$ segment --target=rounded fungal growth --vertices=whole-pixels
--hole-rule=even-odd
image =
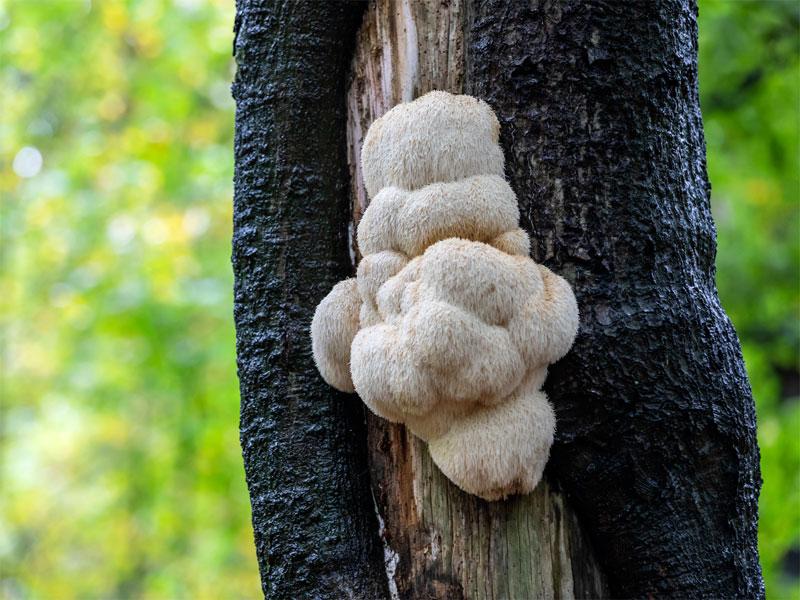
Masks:
[[[578,327],[578,307],[568,282],[529,258],[529,237],[518,225],[519,215],[516,197],[503,176],[503,155],[498,142],[499,123],[487,104],[472,97],[434,91],[412,102],[398,105],[372,124],[364,141],[361,160],[370,203],[357,229],[358,244],[363,256],[356,277],[337,284],[316,310],[311,327],[313,355],[324,380],[339,390],[357,393],[374,413],[391,421],[401,422],[428,444],[432,458],[445,475],[462,489],[490,501],[533,490],[541,478],[555,432],[555,415],[542,389],[548,366],[564,355],[573,343]]]

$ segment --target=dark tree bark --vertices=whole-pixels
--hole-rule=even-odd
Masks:
[[[520,202],[523,225],[531,234],[533,258],[571,280],[581,307],[582,323],[575,349],[551,369],[546,388],[558,414],[558,433],[547,475],[579,515],[567,523],[581,549],[581,528],[589,534],[613,597],[764,597],[756,544],[757,500],[760,483],[753,403],[735,333],[719,304],[714,281],[715,232],[711,218],[697,86],[696,8],[691,0],[662,0],[658,2],[453,0],[443,3],[379,0],[377,4],[435,25],[411,32],[392,27],[379,31],[393,57],[386,63],[421,72],[395,82],[401,94],[440,81],[487,100],[501,120],[508,176]],[[307,330],[315,306],[335,282],[350,274],[344,104],[348,63],[362,5],[350,2],[240,1],[237,17],[237,117],[234,233],[235,311],[242,404],[241,434],[264,590],[272,597],[384,598],[387,590],[368,479],[363,412],[359,399],[335,393],[316,375]],[[407,537],[403,544],[415,566],[404,595],[425,593],[460,598],[503,596],[502,587],[464,585],[461,557],[485,546],[491,564],[524,557],[528,542],[495,557],[494,524],[517,528],[510,514],[531,514],[519,499],[485,508],[478,502],[458,502],[421,453],[403,461],[405,436],[371,422],[372,476],[379,484],[398,470],[397,489],[376,488],[379,504],[424,517],[410,531],[400,526],[406,514],[385,513],[387,531]],[[544,488],[528,506],[561,506],[560,496]],[[443,56],[428,53],[440,28],[449,46]],[[467,67],[454,77],[452,62],[462,43]],[[451,532],[442,536],[428,526],[442,515]],[[450,22],[436,20],[438,12],[463,24],[462,38]],[[419,67],[408,44],[413,40],[426,66]],[[547,588],[564,596],[556,578]]]
[[[756,535],[760,477],[754,406],[737,337],[718,300],[714,279],[715,231],[711,216],[697,78],[697,9],[693,1],[587,2],[580,0],[534,3],[475,0],[469,20],[467,90],[492,104],[501,121],[508,176],[519,197],[524,226],[531,234],[533,257],[572,281],[581,309],[581,329],[574,349],[550,373],[545,387],[558,412],[558,434],[549,471],[564,487],[590,533],[608,577],[613,597],[764,597]]]
[[[351,269],[347,247],[348,207],[344,94],[347,65],[362,6],[353,3],[317,2],[312,6],[290,1],[243,0],[238,3],[235,49],[238,71],[232,91],[237,102],[235,152],[236,160],[233,253],[238,365],[241,390],[241,441],[252,504],[255,538],[264,591],[270,598],[381,598],[388,592],[370,487],[365,449],[364,411],[358,397],[337,393],[320,379],[311,356],[308,328],[316,303]]]

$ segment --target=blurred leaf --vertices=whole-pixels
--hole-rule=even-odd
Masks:
[[[0,5],[0,83],[4,90],[0,145],[0,195],[2,199],[4,354],[0,547],[0,593],[3,597],[80,598],[113,597],[176,598],[258,597],[260,591],[238,435],[238,402],[232,310],[230,256],[233,104],[227,91],[232,72],[231,42],[234,6],[230,1],[22,0]]]
[[[785,569],[786,557],[800,549],[800,406],[796,392],[786,381],[800,377],[800,318],[800,232],[800,184],[798,146],[800,139],[800,4],[792,1],[748,1],[700,0],[700,88],[707,143],[709,176],[712,184],[712,202],[718,233],[717,281],[722,302],[738,331],[757,406],[763,486],[760,502],[759,544],[768,597],[800,599],[800,580]]]

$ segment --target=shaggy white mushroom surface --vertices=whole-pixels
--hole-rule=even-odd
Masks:
[[[469,96],[432,92],[412,102],[398,105],[372,124],[365,139],[361,158],[366,188],[371,201],[358,227],[358,244],[363,256],[356,277],[340,282],[318,306],[311,325],[313,355],[322,376],[333,387],[351,393],[354,389],[373,412],[391,421],[404,423],[414,434],[428,442],[432,458],[445,475],[463,490],[491,501],[533,490],[542,476],[555,432],[555,415],[542,389],[548,366],[569,351],[578,329],[578,308],[570,286],[560,277],[529,258],[529,236],[520,228],[516,197],[503,176],[504,159],[499,143],[499,123],[487,104]]]

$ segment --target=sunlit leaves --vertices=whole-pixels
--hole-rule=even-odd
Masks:
[[[254,597],[259,588],[238,439],[238,403],[231,308],[230,246],[233,104],[227,91],[232,72],[231,43],[234,6],[229,1],[14,1],[0,12],[0,84],[4,87],[0,131],[0,188],[4,260],[1,284],[5,340],[2,438],[2,524],[0,528],[0,593],[9,597],[192,597]]]

